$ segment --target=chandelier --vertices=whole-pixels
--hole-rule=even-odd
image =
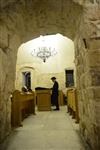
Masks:
[[[43,36],[39,36],[42,37],[42,42],[40,46],[36,48],[34,48],[32,52],[31,51],[32,56],[38,57],[42,59],[44,63],[45,62],[46,62],[47,59],[52,56],[56,55],[57,53],[56,49],[47,45]]]

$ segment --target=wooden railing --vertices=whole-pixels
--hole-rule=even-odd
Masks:
[[[35,114],[35,97],[34,92],[30,93],[21,93],[21,92],[17,90],[13,92],[12,97],[12,101],[11,105],[12,103],[11,108],[12,108],[11,111],[12,111],[11,114],[11,121],[12,127],[14,127],[21,126],[22,124],[23,119],[29,115],[31,114]]]

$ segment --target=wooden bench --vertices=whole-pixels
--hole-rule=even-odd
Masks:
[[[76,123],[80,122],[79,121],[78,107],[77,93],[77,90],[74,88],[69,88],[67,91],[67,102],[68,112],[71,113],[69,114],[73,116],[71,117],[76,119]]]
[[[64,95],[62,90],[59,91],[58,103],[59,101],[59,106],[63,106],[64,104]]]
[[[21,92],[17,90],[13,92],[12,99],[12,104],[11,108],[12,106],[11,112],[12,110],[11,115],[11,121],[12,127],[22,126],[21,125],[21,124],[24,118],[30,115],[31,114],[35,114],[35,99],[34,92],[30,93],[21,93]]]

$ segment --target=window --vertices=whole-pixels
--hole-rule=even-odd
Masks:
[[[29,89],[31,89],[31,73],[29,72],[22,72],[24,85]]]
[[[66,80],[66,87],[69,87],[74,86],[74,70],[65,70]]]

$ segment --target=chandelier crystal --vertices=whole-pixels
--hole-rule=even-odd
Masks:
[[[32,54],[32,56],[38,57],[42,59],[44,63],[45,61],[46,63],[46,59],[48,59],[48,58],[57,54],[57,50],[56,49],[51,47],[47,45],[46,44],[43,36],[41,36],[42,38],[42,42],[41,46],[38,47],[34,49],[33,50],[31,54]]]

